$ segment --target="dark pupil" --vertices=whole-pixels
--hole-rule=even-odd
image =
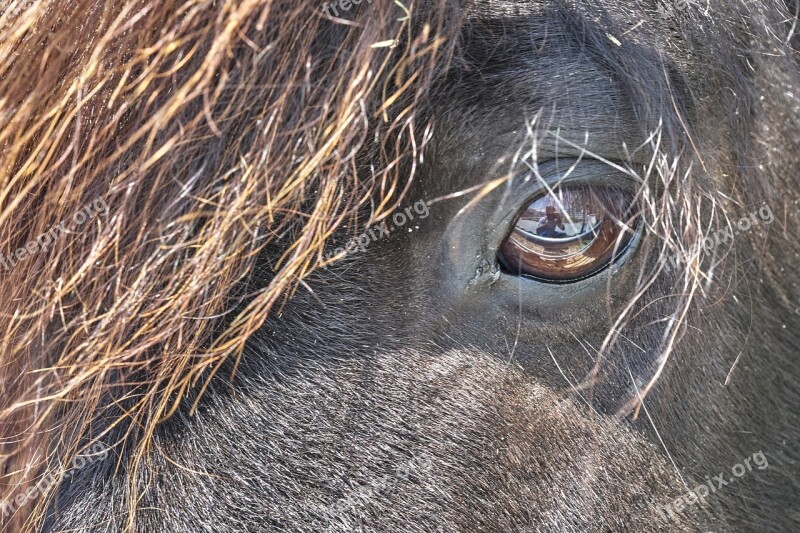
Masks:
[[[609,264],[615,253],[619,254],[630,239],[632,233],[626,230],[626,224],[630,226],[629,196],[615,189],[604,189],[598,192],[589,187],[561,187],[532,201],[518,218],[514,227],[501,248],[500,260],[507,271],[513,274],[527,275],[549,281],[573,281],[595,273]]]

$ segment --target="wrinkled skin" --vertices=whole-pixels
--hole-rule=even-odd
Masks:
[[[575,389],[595,364],[596,353],[618,313],[633,296],[640,271],[653,263],[657,241],[646,233],[616,264],[610,286],[607,272],[570,285],[545,284],[498,271],[495,255],[514,217],[536,190],[536,183],[514,178],[462,211],[475,195],[430,201],[502,176],[515,152],[526,143],[526,123],[538,108],[548,110],[546,128],[582,145],[588,130],[591,152],[609,160],[626,160],[621,144],[640,145],[636,114],[602,66],[577,46],[535,47],[543,29],[525,9],[512,16],[497,6],[483,13],[484,20],[504,21],[507,38],[500,38],[480,24],[466,26],[476,40],[474,57],[486,77],[466,74],[447,87],[431,113],[436,128],[424,163],[401,208],[425,199],[430,213],[311,276],[290,301],[251,340],[232,384],[221,378],[206,393],[194,417],[185,408],[161,427],[141,478],[146,489],[139,504],[137,531],[718,531],[794,531],[800,522],[797,473],[798,401],[797,182],[800,174],[789,137],[779,135],[781,160],[771,161],[779,197],[754,197],[752,206],[729,213],[735,220],[767,201],[778,222],[736,236],[736,247],[717,268],[707,294],[687,316],[688,326],[639,416],[617,414],[654,371],[663,329],[655,322],[676,312],[650,292],[650,305],[631,325],[595,388]],[[79,474],[62,489],[45,531],[118,531],[125,522],[125,474],[113,472],[116,456]],[[761,450],[769,463],[723,486],[701,503],[664,513],[658,510],[720,472],[730,479],[731,468]],[[550,139],[538,146],[542,173],[554,175],[575,162],[580,152]],[[734,190],[733,173],[713,172],[693,184],[695,194]],[[797,104],[787,100],[764,113],[777,123],[796,123]],[[588,182],[608,174],[608,166],[595,160],[580,162],[575,174]],[[694,116],[700,144],[714,144],[716,117]],[[662,295],[674,291],[674,278],[662,272],[657,285]],[[342,230],[339,245],[356,233]],[[726,93],[717,93],[722,115]],[[706,73],[686,72],[691,81]]]

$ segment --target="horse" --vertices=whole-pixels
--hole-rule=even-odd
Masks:
[[[795,531],[800,520],[798,476],[798,210],[800,202],[800,45],[797,0],[385,0],[324,2],[315,0],[22,0],[5,2],[0,23],[0,250],[3,260],[0,306],[0,528],[12,532],[471,531]],[[531,206],[554,205],[568,219],[565,197],[597,214],[597,223],[573,251],[581,260],[555,262],[510,238]]]

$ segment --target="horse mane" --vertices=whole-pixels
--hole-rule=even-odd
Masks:
[[[400,6],[360,6],[334,25],[316,1],[177,1],[56,0],[43,2],[10,2],[0,18],[0,51],[6,59],[0,70],[0,252],[15,261],[14,252],[48,233],[51,239],[3,271],[0,346],[0,442],[3,502],[26,490],[47,470],[62,475],[68,460],[126,420],[125,440],[138,443],[129,452],[140,458],[156,424],[170,415],[189,389],[201,390],[225,360],[240,357],[244,343],[270,312],[321,261],[324,241],[363,206],[371,206],[373,219],[383,216],[401,196],[422,141],[415,138],[414,104],[431,84],[433,60],[443,53],[444,19],[415,28]],[[266,250],[279,258],[259,289],[243,291],[257,256]],[[38,497],[27,513],[20,512],[5,527],[19,527],[29,513],[28,527],[37,521],[48,497]],[[371,173],[356,172],[366,146],[372,157]],[[102,432],[92,422],[112,415]],[[78,225],[74,215],[81,210],[88,219]]]

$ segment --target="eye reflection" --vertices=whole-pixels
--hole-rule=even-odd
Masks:
[[[587,186],[561,186],[533,200],[519,216],[511,232],[506,238],[501,248],[499,258],[506,271],[512,274],[523,275],[547,281],[558,282],[576,281],[597,273],[613,261],[614,257],[620,255],[632,238],[636,227],[636,221],[631,209],[632,195],[626,191],[606,187],[598,188]]]

